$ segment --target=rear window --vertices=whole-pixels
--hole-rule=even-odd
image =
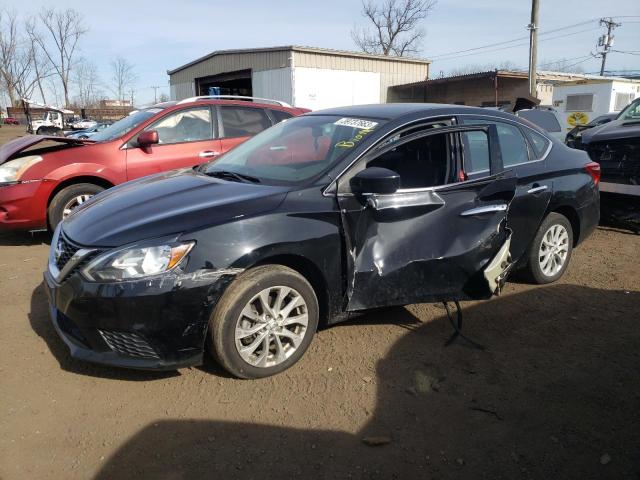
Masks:
[[[532,130],[527,130],[526,134],[529,139],[533,150],[535,160],[542,158],[548,148],[550,141],[542,135]]]
[[[259,108],[239,107],[227,107],[221,107],[221,118],[224,131],[224,137],[242,137],[253,136],[270,127],[271,123],[265,111]]]
[[[278,123],[293,117],[293,115],[287,112],[279,110],[270,110],[270,112],[274,118],[277,124]]]
[[[537,110],[527,110],[518,112],[518,116],[527,120],[549,132],[561,132],[561,127],[555,115],[551,111]]]

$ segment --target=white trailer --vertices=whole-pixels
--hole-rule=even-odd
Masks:
[[[578,125],[584,125],[601,115],[619,112],[634,99],[640,97],[640,80],[633,80],[614,77],[594,77],[569,82],[555,84],[553,91],[553,105],[558,111],[563,121],[563,128],[567,131]]]

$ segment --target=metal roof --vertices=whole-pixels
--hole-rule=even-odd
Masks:
[[[490,70],[484,71],[452,76],[429,79],[417,82],[393,86],[396,88],[412,87],[432,85],[443,83],[475,79],[486,78],[493,79],[496,74],[500,78],[528,79],[528,72],[521,71],[501,70]],[[596,75],[583,74],[566,72],[544,71],[538,71],[537,76],[538,80],[556,81],[562,82],[591,80],[596,81],[620,81],[637,82],[637,80],[628,79],[623,77],[603,77]]]
[[[291,45],[292,46],[282,46],[258,48],[224,50],[214,51],[208,54],[176,68],[166,72],[171,75],[179,71],[219,55],[257,53],[279,51],[294,51],[348,57],[374,59],[388,61],[407,63],[430,64],[431,60],[421,58],[392,56],[383,55],[323,48]]]

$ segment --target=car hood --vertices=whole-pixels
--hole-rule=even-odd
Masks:
[[[640,121],[635,121],[629,120],[625,121],[619,120],[614,120],[610,122],[587,130],[582,133],[582,144],[584,144],[596,142],[623,139],[636,138],[640,138]]]
[[[64,234],[73,242],[83,246],[114,247],[146,239],[187,232],[276,209],[291,188],[234,182],[216,179],[188,169],[166,172],[150,176],[109,189],[88,201],[62,223]]]
[[[52,141],[72,145],[95,143],[95,142],[84,139],[78,139],[56,136],[30,135],[18,138],[6,143],[0,147],[0,164],[4,163],[10,158],[34,145],[44,141]]]

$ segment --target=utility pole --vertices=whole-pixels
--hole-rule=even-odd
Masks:
[[[134,90],[132,89],[131,88],[129,92],[130,94],[130,106],[133,107],[134,105]]]
[[[607,27],[607,33],[599,38],[598,47],[603,47],[603,49],[600,53],[602,60],[600,74],[600,76],[604,76],[606,57],[613,43],[614,38],[612,34],[613,29],[622,25],[613,21],[612,18],[602,18],[599,25]]]
[[[527,27],[530,32],[530,41],[529,64],[529,90],[532,97],[537,97],[536,84],[537,51],[537,38],[539,6],[539,0],[532,0],[531,17],[530,23]]]
[[[154,103],[157,103],[157,90],[162,87],[158,86],[151,86],[150,88],[154,89]]]

